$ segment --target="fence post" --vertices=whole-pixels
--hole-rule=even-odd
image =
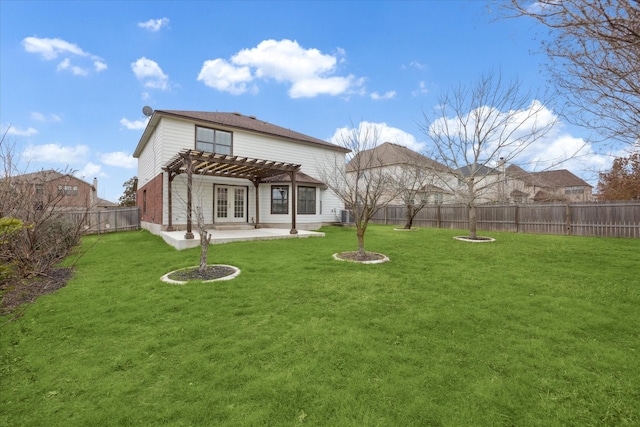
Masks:
[[[566,235],[571,235],[571,215],[570,206],[568,203],[566,206]]]
[[[516,232],[517,234],[519,231],[519,205],[516,204],[515,207],[514,219]]]
[[[441,228],[441,205],[439,204],[437,205],[436,220],[436,226],[437,228]]]

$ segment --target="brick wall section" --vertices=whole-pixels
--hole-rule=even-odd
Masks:
[[[92,186],[89,184],[72,176],[67,175],[60,178],[49,181],[44,185],[44,191],[43,195],[52,197],[54,199],[59,200],[55,203],[57,207],[90,208],[92,206],[93,196]],[[73,187],[77,187],[77,194],[65,194],[65,186],[73,188]],[[39,197],[37,193],[35,197]],[[61,190],[58,189],[61,185]]]
[[[162,224],[163,212],[163,174],[159,174],[145,185],[137,189],[137,206],[140,210],[140,221],[158,224]],[[145,196],[146,198],[146,211],[145,208]]]

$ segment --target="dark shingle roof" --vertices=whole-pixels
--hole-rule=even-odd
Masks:
[[[211,123],[279,137],[299,142],[307,143],[329,147],[338,150],[347,152],[348,150],[329,142],[278,126],[269,123],[258,119],[254,116],[248,116],[233,112],[209,112],[174,110],[156,110],[154,114],[159,114]]]
[[[378,167],[407,164],[413,164],[444,171],[445,167],[439,163],[408,148],[400,145],[388,142],[385,142],[369,150],[364,150],[358,153],[354,157],[347,165],[347,171],[352,171],[356,169],[365,169],[355,166],[362,160],[367,167]]]

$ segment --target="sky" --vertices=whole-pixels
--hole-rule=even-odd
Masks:
[[[147,124],[142,109],[238,112],[327,141],[334,141],[343,131],[363,123],[378,129],[382,139],[420,151],[426,147],[428,137],[423,133],[424,113],[438,107],[438,97],[458,84],[471,85],[488,72],[498,70],[505,79],[518,79],[534,92],[547,90],[546,57],[539,50],[539,39],[545,30],[529,19],[502,19],[488,1],[35,1],[1,0],[0,5],[0,128],[24,172],[45,169],[68,170],[89,183],[98,178],[98,196],[116,203],[124,191],[123,183],[137,174],[137,159],[131,157]],[[598,173],[611,167],[610,149],[588,144],[589,132],[559,120],[549,136],[533,145],[527,156],[550,159],[581,146],[580,157],[560,165],[596,186]],[[544,115],[557,118],[552,106],[544,106]]]

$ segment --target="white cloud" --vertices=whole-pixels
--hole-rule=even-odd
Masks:
[[[38,112],[31,112],[29,117],[33,120],[41,122],[61,122],[61,116],[54,114],[46,115],[42,113]]]
[[[142,57],[130,65],[137,79],[143,82],[145,87],[164,90],[168,89],[169,85],[169,78],[155,61]]]
[[[202,81],[205,85],[218,90],[228,92],[235,95],[241,94],[247,91],[247,83],[253,79],[249,67],[237,67],[222,59],[206,60],[197,78],[198,81]]]
[[[106,177],[107,175],[102,171],[102,167],[91,162],[88,162],[81,170],[77,171],[74,175],[79,178],[87,182],[91,183],[94,177]]]
[[[138,130],[145,129],[147,125],[149,119],[148,118],[132,121],[129,120],[125,118],[122,118],[119,123],[127,129],[132,130]]]
[[[295,41],[285,39],[278,41],[270,39],[260,42],[256,47],[239,51],[228,61],[219,58],[205,61],[198,77],[198,81],[203,81],[207,86],[234,94],[246,93],[248,83],[257,79],[290,84],[289,96],[293,98],[310,97],[326,94],[333,96],[351,92],[362,85],[362,79],[357,79],[350,75],[345,77],[332,75],[336,72],[336,63],[343,62],[345,51],[338,47],[336,55],[323,54],[319,49],[305,49]]]
[[[77,45],[58,38],[47,38],[27,37],[21,42],[27,52],[40,55],[43,60],[50,60],[62,58],[57,67],[57,71],[69,71],[76,75],[85,76],[89,74],[89,70],[88,66],[80,66],[71,63],[71,58],[79,60],[83,62],[89,60],[97,73],[106,70],[107,66],[106,62],[99,57],[86,52]]]
[[[320,94],[337,95],[344,93],[352,86],[353,76],[349,76],[347,77],[313,78],[311,78],[295,81],[288,92],[291,98],[297,98],[314,97]]]
[[[428,90],[424,81],[420,81],[418,84],[418,89],[413,91],[412,94],[413,96],[417,96],[421,94],[427,94],[428,92]]]
[[[107,165],[120,167],[128,169],[132,169],[137,167],[137,159],[125,152],[119,151],[117,152],[105,153],[100,155],[100,160]]]
[[[89,74],[88,70],[85,68],[80,68],[82,67],[72,65],[70,59],[66,58],[58,64],[57,69],[58,71],[65,70],[69,70],[75,75],[85,76]]]
[[[389,91],[381,95],[376,92],[371,93],[370,98],[373,100],[385,100],[394,98],[396,96],[396,92],[394,91]]]
[[[38,131],[34,128],[30,127],[26,129],[22,129],[15,126],[9,126],[8,129],[4,129],[2,133],[4,134],[6,132],[7,135],[18,136],[32,136],[38,134]]]
[[[358,133],[363,136],[366,131],[370,134],[374,134],[378,137],[377,141],[369,141],[378,145],[385,142],[389,142],[404,146],[416,152],[420,152],[425,148],[425,143],[417,140],[413,135],[398,128],[392,127],[383,122],[379,123],[364,121],[358,124]],[[342,140],[352,134],[354,128],[348,127],[343,127],[337,129],[329,139],[330,142],[339,145]]]
[[[48,60],[55,59],[59,56],[68,54],[80,56],[89,56],[79,46],[61,39],[56,39],[31,37],[27,37],[21,41],[26,51],[30,53],[40,54],[43,59]]]
[[[59,144],[47,144],[43,145],[31,145],[27,147],[23,153],[23,155],[28,161],[41,162],[64,164],[72,164],[82,161],[89,152],[89,147],[85,145],[69,146],[62,146]]]
[[[159,19],[149,19],[148,21],[137,23],[138,27],[145,29],[152,32],[157,32],[164,27],[168,26],[170,21],[168,18],[164,17]]]

